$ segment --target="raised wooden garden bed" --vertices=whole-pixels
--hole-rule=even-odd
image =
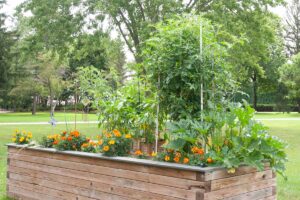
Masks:
[[[198,200],[215,200],[219,199],[234,200],[239,200],[276,199],[276,182],[274,174],[266,165],[265,171],[259,172],[253,168],[245,166],[237,169],[235,174],[228,174],[225,169],[211,167],[203,168],[177,164],[138,159],[123,157],[107,157],[97,154],[78,152],[59,152],[53,149],[45,149],[34,147],[26,147],[15,145],[8,145],[7,196],[19,199],[79,199],[128,200],[138,199],[165,200],[179,200],[183,199]]]

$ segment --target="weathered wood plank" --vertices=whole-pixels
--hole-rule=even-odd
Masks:
[[[218,190],[228,187],[231,187],[237,185],[245,184],[251,182],[262,181],[260,180],[270,179],[273,177],[273,173],[272,170],[266,170],[266,171],[250,173],[248,174],[237,176],[221,179],[212,180],[211,183],[211,191]]]
[[[202,172],[197,172],[181,170],[175,169],[150,166],[139,165],[130,163],[124,163],[120,164],[120,162],[113,161],[109,160],[105,160],[86,157],[73,156],[56,153],[52,153],[39,151],[28,149],[22,149],[22,150],[11,147],[9,149],[9,153],[26,155],[46,158],[50,158],[60,160],[70,161],[75,162],[101,166],[114,168],[119,169],[123,169],[127,170],[140,172],[153,174],[162,175],[170,177],[174,177],[184,179],[198,180],[196,178],[197,173],[201,173]]]
[[[77,187],[72,187],[68,185],[58,185],[57,183],[40,180],[38,184],[37,182],[32,182],[30,183],[13,179],[10,179],[9,184],[14,185],[17,187],[23,188],[25,189],[30,188],[28,189],[34,192],[36,192],[37,191],[41,193],[50,195],[52,196],[52,200],[58,198],[69,200],[69,199],[73,199],[90,200],[96,199],[103,200],[131,200],[134,198],[129,198],[123,197],[116,195],[105,193],[97,191],[89,191],[89,190]],[[81,195],[86,193],[89,193],[91,197],[89,197]],[[43,184],[43,186],[39,185],[39,183]]]
[[[256,190],[260,190],[265,188],[274,187],[272,186],[276,185],[276,179],[272,178],[273,179],[270,179],[259,181],[258,182],[245,184],[231,187],[218,190],[207,193],[204,194],[204,199],[207,200],[215,200],[227,198],[234,196],[236,196],[244,193],[248,193]]]
[[[261,190],[257,190],[252,192],[247,193],[243,193],[243,194],[227,198],[223,199],[224,200],[259,200],[261,199],[269,196],[272,195],[272,188],[270,187],[271,188],[266,188]]]
[[[190,180],[158,175],[126,170],[100,166],[80,163],[61,160],[55,160],[57,159],[30,156],[19,154],[9,154],[9,159],[19,160],[29,162],[59,167],[69,169],[73,169],[95,173],[107,175],[111,175],[119,177],[131,179],[138,180],[146,182],[153,183],[175,187],[186,189],[188,189],[191,187],[196,187],[200,188],[205,189],[205,183],[203,182]]]
[[[277,196],[275,195],[267,197],[260,199],[261,200],[277,200]]]
[[[51,173],[59,175],[82,179],[91,180],[97,182],[101,182],[106,184],[119,186],[122,187],[126,187],[138,190],[147,191],[163,195],[169,195],[165,193],[167,192],[172,197],[187,199],[191,199],[195,198],[195,193],[194,191],[177,188],[161,185],[144,182],[130,179],[126,179],[118,177],[98,174],[88,172],[80,171],[49,166],[21,161],[17,161],[12,159],[11,162],[11,166],[22,168],[28,168],[26,169],[41,171],[47,173]]]
[[[154,193],[137,190],[129,188],[120,187],[118,186],[110,185],[106,183],[97,182],[89,180],[85,180],[76,178],[68,177],[54,174],[41,172],[33,170],[23,169],[25,168],[19,168],[11,166],[9,170],[9,171],[11,175],[12,179],[16,179],[16,175],[19,174],[30,177],[56,182],[63,184],[96,190],[103,192],[116,194],[122,196],[131,197],[135,196],[134,197],[138,199],[153,200],[157,199],[166,200],[179,200],[179,198],[175,198],[163,195],[156,194]]]
[[[218,169],[214,171],[212,171],[210,175],[206,180],[214,180],[226,178],[231,177],[238,176],[246,174],[253,173],[259,171],[256,168],[248,166],[242,166],[238,168],[237,168],[235,173],[228,173],[226,169]],[[265,166],[265,170],[266,170],[270,169],[269,164],[266,163]]]

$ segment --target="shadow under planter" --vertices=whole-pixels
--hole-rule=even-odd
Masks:
[[[162,162],[126,157],[106,157],[99,154],[69,151],[60,152],[54,149],[50,149],[35,147],[28,147],[20,145],[8,144],[7,196],[18,199],[41,199],[45,200],[62,199],[86,199],[121,200],[147,199],[156,200],[180,200],[184,199],[195,200],[213,200],[222,199],[231,200],[276,199],[276,182],[275,175],[267,165],[264,171],[258,171],[254,168],[246,166],[239,167],[234,174],[228,174],[226,169],[215,167],[208,167],[204,168],[179,164]]]

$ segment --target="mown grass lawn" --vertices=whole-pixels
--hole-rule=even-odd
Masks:
[[[300,120],[300,115],[296,113],[286,114],[258,113],[255,117],[259,119],[280,118],[287,118],[285,121],[277,121],[267,120],[262,122],[270,128],[270,133],[279,137],[286,141],[289,145],[287,151],[289,160],[286,173],[288,177],[288,181],[284,181],[282,177],[278,176],[278,200],[300,200],[300,175],[299,171],[300,167],[300,159],[299,155],[300,151],[300,121],[288,120],[288,118],[299,118]],[[0,128],[0,200],[6,200],[5,194],[6,192],[6,148],[5,144],[11,142],[11,135],[15,129],[32,131],[35,139],[37,140],[43,136],[52,133],[52,129],[50,125],[19,125],[15,126],[9,125],[1,125]],[[0,114],[0,122],[28,122],[32,121],[37,122],[49,120],[49,113],[39,113],[36,118],[35,116],[31,117],[29,113],[22,114],[16,113],[12,113],[8,114]],[[81,132],[91,137],[95,137],[100,131],[97,127],[97,124],[91,124],[78,124],[77,129]],[[70,129],[74,129],[74,125],[68,125],[68,128],[64,125],[58,125],[53,129],[56,134],[63,130]],[[64,119],[64,114],[61,113],[56,114],[57,119]],[[89,120],[96,120],[95,115],[89,115]],[[68,113],[71,121],[72,119],[73,113]]]
[[[28,112],[23,112],[25,113],[1,113],[0,116],[0,123],[9,122],[48,122],[50,119],[50,113],[48,112],[39,112],[34,115]],[[74,121],[75,117],[75,114],[70,112],[65,112],[67,113],[61,112],[55,112],[54,117],[56,121],[61,122],[70,121]],[[88,120],[89,121],[93,121],[97,120],[97,115],[95,114],[83,114],[82,112],[78,112],[76,115],[76,119],[79,121],[84,121]]]

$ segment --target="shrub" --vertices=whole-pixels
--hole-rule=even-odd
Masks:
[[[32,133],[30,132],[16,130],[14,134],[13,133],[12,141],[17,144],[29,144],[32,138]]]
[[[122,134],[118,129],[117,131],[116,129],[111,132],[104,131],[104,133],[100,136],[99,137],[99,148],[102,153],[107,156],[125,156],[129,154],[131,149],[132,143],[132,135],[130,134]]]

